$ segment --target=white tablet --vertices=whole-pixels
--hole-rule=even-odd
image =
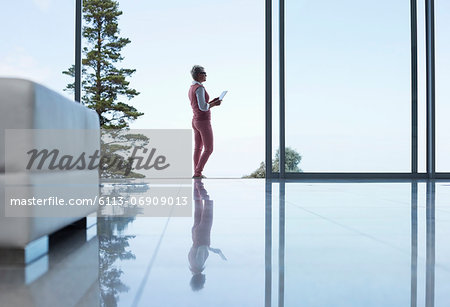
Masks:
[[[226,95],[228,91],[223,91],[220,96],[219,99],[219,100],[223,100],[224,96]]]

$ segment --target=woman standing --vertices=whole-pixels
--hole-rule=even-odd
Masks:
[[[207,178],[201,174],[207,161],[213,150],[213,134],[211,124],[211,119],[210,108],[221,105],[221,101],[218,97],[213,99],[212,101],[209,101],[209,96],[202,83],[206,81],[207,74],[202,66],[196,65],[191,69],[191,74],[194,81],[191,86],[188,94],[193,112],[192,127],[194,131],[194,153],[193,157],[194,163],[194,174],[193,178]]]

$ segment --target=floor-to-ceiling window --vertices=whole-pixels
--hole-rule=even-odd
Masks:
[[[409,1],[380,1],[372,2],[351,0],[345,1],[298,1],[286,0],[285,20],[286,34],[285,40],[286,56],[286,116],[286,162],[296,152],[302,156],[298,168],[304,172],[411,172],[411,107],[410,12]],[[299,171],[288,166],[286,172]]]
[[[121,35],[130,38],[131,42],[124,50],[124,65],[137,70],[131,80],[132,84],[141,94],[132,100],[136,108],[146,114],[131,124],[131,128],[174,129],[191,129],[192,112],[187,93],[192,81],[189,70],[196,64],[204,66],[207,73],[206,89],[211,99],[219,96],[223,90],[228,90],[222,105],[211,109],[212,123],[214,134],[214,151],[204,169],[204,173],[208,178],[225,177],[239,177],[250,174],[257,169],[264,160],[264,3],[258,0],[215,2],[201,0],[192,2],[180,1],[163,2],[134,1],[118,1],[123,14],[119,20]]]
[[[375,2],[348,1],[338,2],[325,0],[313,2],[284,0],[273,1],[285,9],[279,10],[280,27],[273,30],[279,31],[281,41],[279,47],[280,75],[272,81],[280,83],[279,110],[286,109],[279,116],[280,127],[278,144],[272,144],[272,148],[284,145],[285,174],[290,178],[307,178],[309,173],[315,178],[361,177],[432,178],[436,175],[441,179],[449,174],[450,167],[448,156],[450,140],[448,132],[446,116],[450,111],[446,102],[449,95],[446,85],[448,60],[447,53],[449,40],[446,36],[450,9],[444,1],[427,1]],[[282,170],[274,176],[284,175]]]

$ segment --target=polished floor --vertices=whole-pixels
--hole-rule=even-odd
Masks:
[[[24,268],[9,266],[0,267],[0,307],[21,306],[227,306],[397,306],[450,306],[450,183],[445,181],[392,181],[388,182],[376,181],[307,181],[268,182],[256,179],[205,179],[193,185],[193,199],[192,217],[149,217],[99,218],[98,223],[87,231],[73,230],[54,239],[50,247],[50,253]],[[143,187],[120,189],[120,182],[109,186],[126,196],[145,195]]]

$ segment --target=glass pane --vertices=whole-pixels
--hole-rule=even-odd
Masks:
[[[74,64],[75,1],[55,1],[21,0],[19,1],[10,1],[0,9],[0,26],[2,30],[2,48],[0,48],[0,77],[13,77],[29,79],[41,84],[73,99],[73,94],[62,90],[71,82],[70,78],[65,77],[62,73]]]
[[[146,128],[191,129],[192,111],[187,93],[192,82],[190,71],[194,64],[203,65],[208,75],[205,87],[211,99],[219,96],[223,90],[229,90],[221,105],[210,110],[214,137],[214,150],[205,167],[203,174],[208,177],[239,177],[250,174],[257,169],[265,158],[265,94],[264,87],[265,83],[264,2],[253,0],[242,2],[226,2],[214,3],[204,0],[190,2],[178,1],[141,2],[120,1],[120,9],[125,13],[120,18],[121,35],[130,38],[131,42],[124,50],[125,61],[126,65],[137,70],[131,80],[133,85],[141,94],[133,99],[135,107],[146,114],[131,124],[131,128]]]
[[[273,71],[272,76],[272,172],[279,172],[279,159],[280,131],[280,120],[279,122],[280,114],[280,105],[279,78],[280,74],[279,65],[279,5],[278,1],[273,1],[272,6],[272,67]]]
[[[450,123],[448,119],[450,115],[450,89],[449,85],[450,81],[450,1],[436,0],[435,5],[435,53],[436,57],[435,61],[436,69],[436,154],[436,172],[450,172]]]
[[[355,0],[339,1],[324,0],[320,1],[291,1],[286,3],[286,146],[292,148],[291,155],[285,157],[295,161],[296,153],[301,154],[301,162],[296,166],[305,172],[409,172],[411,160],[410,45],[410,14],[408,1],[359,1]]]
[[[425,1],[417,1],[417,29],[418,51],[418,172],[426,172],[426,48],[425,15]]]

